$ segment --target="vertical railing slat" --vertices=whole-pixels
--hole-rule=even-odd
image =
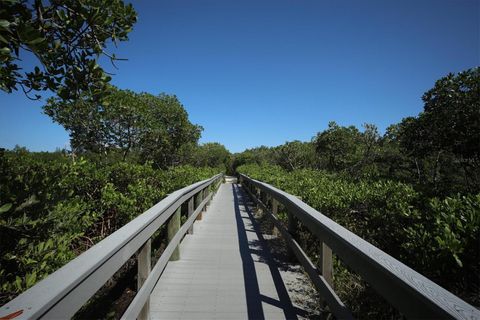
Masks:
[[[188,201],[188,217],[189,217],[193,214],[194,210],[194,197],[191,197]],[[190,228],[188,230],[188,234],[193,234],[194,232],[194,224],[192,224]]]
[[[180,228],[181,206],[179,206],[175,213],[171,216],[167,226],[168,240],[170,242],[176,234]],[[170,258],[170,261],[175,261],[180,259],[180,250],[178,245],[173,252]]]
[[[195,209],[198,208],[198,207],[203,200],[202,195],[203,197],[203,192],[201,191],[199,191],[195,197]],[[204,212],[200,212],[198,216],[197,215],[197,220],[202,220],[202,213]]]
[[[322,242],[321,249],[321,263],[320,267],[322,275],[330,286],[331,287],[333,288],[333,262],[332,251],[326,244]]]
[[[139,253],[137,257],[138,272],[137,277],[137,290],[141,287],[148,277],[150,273],[151,269],[151,239],[149,239],[141,248]],[[140,320],[148,320],[150,316],[150,299],[148,299],[142,309],[137,319]]]

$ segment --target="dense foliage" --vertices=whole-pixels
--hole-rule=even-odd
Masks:
[[[369,179],[373,181],[379,179],[389,179],[412,184],[416,189],[433,197],[453,196],[457,193],[466,194],[477,194],[480,190],[480,98],[480,68],[474,68],[455,75],[451,74],[437,81],[434,87],[422,96],[425,103],[424,111],[416,117],[409,117],[387,128],[384,134],[380,135],[375,125],[365,124],[363,130],[351,126],[345,127],[331,121],[327,129],[318,133],[310,142],[293,141],[277,147],[260,147],[248,150],[234,156],[232,163],[232,170],[243,164],[252,163],[278,165],[288,171],[304,168],[324,170],[347,177],[352,180]]]
[[[77,98],[81,92],[89,92],[93,98],[102,95],[110,78],[97,63],[99,55],[106,55],[113,61],[117,60],[114,54],[110,54],[104,51],[109,43],[128,40],[128,34],[136,20],[136,13],[131,4],[126,5],[122,0],[74,0],[52,1],[0,0],[0,88],[8,93],[21,87],[26,94],[33,90],[53,90],[60,97],[67,100]],[[24,56],[34,57],[38,63],[33,70],[22,72]]]
[[[129,160],[144,163],[151,160],[157,168],[163,168],[184,163],[183,159],[186,151],[197,144],[202,130],[202,126],[194,125],[189,121],[187,112],[176,96],[161,94],[157,96],[146,93],[137,93],[127,90],[120,90],[112,88],[112,93],[100,102],[89,99],[78,99],[73,102],[66,102],[58,98],[49,99],[43,110],[56,122],[62,125],[70,133],[72,151],[79,154],[86,153],[91,153],[108,157],[117,154],[120,161]]]
[[[309,142],[292,141],[280,146],[254,148],[233,156],[232,169],[269,183],[297,196],[329,217],[474,305],[480,304],[480,121],[480,68],[474,68],[455,75],[450,74],[436,82],[434,87],[423,95],[424,111],[417,116],[403,119],[400,123],[390,126],[382,136],[374,125],[365,124],[363,130],[351,126],[345,127],[332,122]],[[367,287],[356,280],[352,282],[345,277],[346,269],[340,266],[337,272],[336,284],[343,296],[362,317],[386,317],[389,309],[364,311],[369,304],[370,294]],[[314,257],[318,254],[315,240],[304,228],[301,239],[305,249]],[[350,283],[351,288],[342,291]]]
[[[0,279],[1,287],[0,304],[4,303],[49,274],[150,207],[171,192],[182,187],[218,174],[218,169],[181,166],[166,170],[156,170],[150,164],[142,165],[120,162],[111,164],[99,163],[81,158],[73,163],[66,153],[44,154],[29,153],[21,148],[14,151],[1,151],[0,156],[0,250],[2,254],[0,258]],[[44,161],[48,154],[50,160]]]
[[[474,304],[478,304],[479,291],[480,253],[478,249],[480,226],[480,194],[464,195],[457,194],[446,198],[427,198],[417,191],[409,184],[388,180],[371,181],[367,180],[352,181],[324,171],[308,169],[295,170],[288,172],[277,166],[251,164],[239,167],[238,171],[258,180],[264,181],[297,196],[310,205],[356,234],[385,251],[436,282]],[[314,257],[318,256],[315,238],[304,233],[302,239],[304,248]],[[335,283],[341,288],[345,279],[341,277]],[[344,298],[355,305],[355,301],[347,294]]]
[[[192,153],[193,157],[190,161],[193,165],[203,167],[201,166],[216,167],[224,167],[228,165],[230,160],[230,152],[222,144],[218,143],[206,143],[198,146]]]

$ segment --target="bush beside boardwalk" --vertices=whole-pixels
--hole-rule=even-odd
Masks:
[[[181,166],[166,170],[153,169],[149,164],[142,165],[122,162],[108,164],[80,158],[73,162],[65,154],[31,153],[22,150],[0,152],[0,250],[2,254],[0,262],[1,304],[5,303],[66,263],[131,220],[162,199],[169,193],[190,184],[210,177],[219,172],[219,169]]]
[[[480,225],[480,194],[456,195],[443,198],[430,198],[417,191],[410,185],[401,182],[386,180],[373,181],[363,180],[353,182],[333,174],[318,170],[305,169],[288,172],[277,166],[261,165],[244,165],[239,167],[238,171],[251,177],[271,184],[287,192],[301,197],[303,201],[363,238],[434,281],[473,305],[479,305],[479,270],[480,256],[478,248]],[[385,305],[367,284],[363,283],[359,277],[349,271],[340,261],[336,261],[335,276],[335,287],[341,297],[358,316],[391,316],[397,313]],[[318,257],[318,248],[313,237],[303,227],[298,239],[311,258]]]

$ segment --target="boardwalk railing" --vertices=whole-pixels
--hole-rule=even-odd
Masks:
[[[169,259],[178,259],[178,245],[186,233],[193,233],[193,222],[200,216],[207,206],[223,178],[223,173],[208,179],[194,184],[173,192],[154,206],[46,278],[5,305],[0,308],[0,318],[15,319],[70,319],[133,255],[137,254],[138,264],[138,285],[139,289],[134,299],[123,316],[124,319],[148,318],[150,294],[159,278]],[[151,238],[154,233],[168,220],[168,245],[151,271],[150,258]],[[188,220],[180,227],[181,205],[188,201]]]
[[[346,264],[354,270],[393,306],[408,318],[461,319],[480,319],[480,311],[381,250],[349,231],[306,204],[296,197],[265,183],[250,178],[241,174],[240,182],[260,208],[272,218],[275,225],[286,241],[292,253],[297,257],[317,289],[335,316],[342,319],[352,318],[351,314],[335,293],[332,284],[333,275],[332,258],[332,251]],[[321,250],[321,262],[318,269],[310,260],[293,237],[297,225],[296,218],[318,239]],[[288,227],[284,227],[276,215],[280,203],[288,212]]]

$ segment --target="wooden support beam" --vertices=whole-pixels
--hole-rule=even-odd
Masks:
[[[199,191],[195,197],[195,208],[199,208],[198,207],[203,200],[203,192],[201,191]],[[204,212],[200,212],[198,216],[197,215],[197,220],[202,220],[202,213]]]
[[[272,197],[272,209],[271,211],[274,216],[278,218],[278,209],[279,203],[276,199]],[[278,229],[277,229],[274,224],[272,231],[272,235],[276,235],[278,236],[280,234]]]
[[[255,196],[260,202],[261,200],[261,193],[260,189],[261,188],[255,187]],[[261,208],[259,204],[257,202],[256,209],[256,213],[259,214],[261,213]]]
[[[287,218],[288,220],[287,225],[287,229],[293,239],[296,239],[298,226],[298,220],[295,216],[291,211],[287,211]],[[287,248],[287,253],[288,259],[293,262],[296,258],[295,254],[292,250],[291,248]],[[297,195],[297,199],[302,200],[302,197],[298,196]]]
[[[268,210],[269,207],[270,209],[272,205],[273,197],[271,195],[267,193],[266,195],[266,199],[264,203]]]
[[[137,291],[140,289],[148,277],[150,273],[151,269],[151,239],[149,239],[140,249],[137,259],[138,270],[137,273]],[[144,305],[137,318],[139,320],[148,320],[150,316],[150,299],[147,299]]]
[[[278,210],[278,201],[276,199],[272,198],[272,213],[277,216]]]
[[[293,239],[296,239],[297,231],[297,220],[294,215],[290,212],[288,210],[287,215],[287,220],[288,218],[287,225],[287,229],[289,233]],[[287,246],[287,256],[290,261],[292,261],[296,260],[296,256],[294,252],[290,246]]]
[[[170,242],[176,234],[180,228],[181,208],[180,206],[172,216],[171,216],[167,226],[168,240]],[[180,250],[178,245],[173,252],[170,258],[170,261],[175,261],[180,259]]]
[[[206,192],[207,192],[205,196],[208,197],[209,194],[212,193],[213,193],[213,189],[212,186],[210,186],[206,188]],[[211,196],[209,200],[207,203],[205,208],[207,209],[207,207],[209,207],[211,203],[211,198],[212,200]]]
[[[320,267],[322,276],[324,277],[326,281],[330,286],[332,289],[333,287],[333,263],[332,250],[326,244],[322,242],[321,249],[321,263]]]
[[[193,214],[194,210],[194,197],[191,197],[188,202],[188,218]],[[193,234],[194,232],[194,224],[192,224],[192,225],[188,230],[188,234]]]
[[[204,189],[203,192],[203,199],[206,199],[208,195],[208,187]],[[203,213],[206,213],[208,204],[208,202],[207,202],[204,207],[203,209]]]

